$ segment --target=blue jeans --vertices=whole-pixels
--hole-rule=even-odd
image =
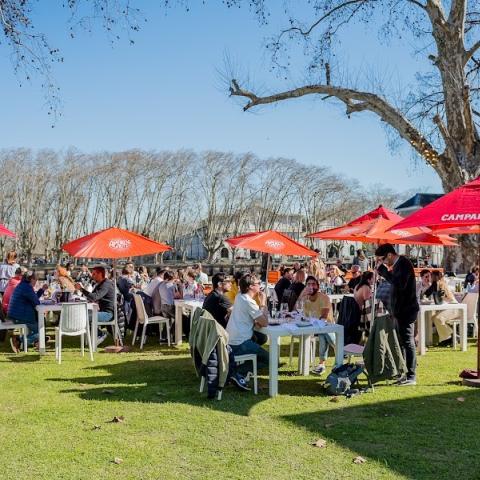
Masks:
[[[252,340],[248,340],[239,345],[230,345],[235,356],[239,355],[250,354],[257,354],[257,367],[260,368],[267,367],[269,364],[269,353],[265,350],[257,343]],[[244,375],[252,369],[248,361],[238,367],[238,372]]]
[[[27,323],[23,320],[19,320],[9,317],[8,316],[7,320],[11,320],[16,324],[26,324],[28,330],[27,335],[27,345],[31,347],[34,343],[38,341],[39,337],[38,331],[39,333],[38,321],[36,321],[32,323]]]
[[[335,349],[335,334],[333,333],[327,333],[323,334],[319,334],[319,351],[320,361],[323,362],[327,360],[328,356],[328,352],[329,346],[331,346]]]

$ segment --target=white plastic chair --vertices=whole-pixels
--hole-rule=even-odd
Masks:
[[[463,303],[467,305],[467,323],[474,323],[474,338],[478,338],[478,324],[477,311],[478,293],[468,292],[462,300],[462,304]]]
[[[17,329],[20,330],[21,334],[23,337],[23,349],[24,353],[27,353],[27,339],[28,327],[24,324],[17,324],[11,321],[8,320],[3,322],[0,321],[0,330],[13,330]]]
[[[145,308],[142,297],[138,294],[134,294],[134,299],[136,307],[137,313],[137,319],[134,330],[132,342],[132,346],[134,345],[136,338],[139,324],[143,324],[140,346],[142,350],[145,342],[146,330],[148,324],[159,324],[160,327],[159,330],[161,336],[161,325],[166,325],[168,346],[172,345],[171,344],[170,335],[170,321],[167,317],[158,316],[148,317]]]
[[[56,358],[59,364],[61,363],[62,336],[80,336],[81,346],[81,353],[84,357],[84,345],[85,335],[86,335],[91,361],[93,361],[93,351],[91,341],[89,320],[87,303],[71,302],[73,303],[63,303],[58,327],[55,328],[55,348]]]
[[[258,393],[258,385],[257,362],[257,354],[245,354],[243,355],[238,355],[234,357],[236,364],[241,364],[247,361],[252,361],[253,376],[254,384],[254,394],[257,395]],[[201,378],[199,390],[202,394],[206,385],[205,378],[203,375]],[[223,390],[219,390],[217,393],[217,400],[221,400]],[[250,378],[249,376],[246,380],[248,382]]]

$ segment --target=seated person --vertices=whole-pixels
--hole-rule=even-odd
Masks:
[[[203,304],[203,308],[211,314],[219,324],[226,328],[230,314],[232,310],[232,305],[228,298],[224,295],[230,288],[232,281],[223,273],[216,273],[212,278],[212,282],[213,290],[206,297]]]
[[[5,315],[6,315],[8,311],[8,307],[11,296],[13,292],[20,282],[22,278],[22,275],[28,270],[24,267],[18,267],[15,271],[15,275],[9,279],[2,299],[2,308]]]
[[[38,320],[36,306],[40,304],[40,298],[48,287],[47,285],[42,285],[44,286],[35,293],[34,289],[37,279],[36,275],[34,271],[28,271],[23,274],[20,282],[13,291],[8,307],[7,320],[13,321],[13,323],[20,324],[22,323],[27,325],[28,329],[27,341],[28,345],[32,345],[38,341]],[[18,337],[12,336],[11,341],[12,350],[16,353],[22,348]]]
[[[331,265],[328,273],[327,280],[330,284],[335,294],[340,294],[343,289],[345,282],[344,276],[344,272],[339,269],[336,265]]]
[[[232,279],[231,287],[229,291],[225,292],[225,295],[232,305],[235,301],[236,296],[239,292],[239,282],[243,275],[243,272],[237,270],[234,274],[233,281]]]
[[[354,292],[355,288],[359,283],[361,280],[362,272],[361,274],[361,269],[360,265],[356,264],[353,264],[351,268],[351,278],[348,283],[348,288],[350,293]]]
[[[284,291],[283,296],[281,303],[288,303],[288,311],[293,311],[296,305],[297,301],[305,287],[305,277],[306,277],[304,269],[300,269],[295,272],[294,276],[294,280],[288,288]]]
[[[200,291],[201,285],[196,283],[196,273],[192,270],[188,270],[185,276],[185,281],[181,283],[183,283],[183,294],[184,298],[195,298],[196,294]]]
[[[453,330],[450,324],[453,321],[461,318],[462,312],[459,310],[443,310],[430,312],[432,320],[436,328],[439,339],[439,346],[451,346],[453,342]],[[431,286],[425,291],[425,296],[428,297],[432,296],[436,292],[440,293],[443,292],[443,299],[448,303],[458,303],[450,289],[441,272],[435,269],[431,274],[432,282]]]
[[[97,266],[92,269],[92,279],[96,283],[91,293],[83,287],[80,283],[75,284],[75,288],[82,292],[82,293],[89,301],[97,303],[99,307],[98,316],[97,316],[99,328],[102,322],[108,322],[112,320],[114,316],[115,300],[115,288],[113,283],[110,279],[106,278],[106,269],[102,266]],[[108,333],[103,332],[99,329],[97,341],[97,346],[101,344],[105,339]]]
[[[416,287],[417,299],[420,302],[425,294],[426,291],[430,289],[431,285],[431,275],[430,270],[426,269],[422,269],[420,273],[420,281],[418,282]]]
[[[88,268],[88,265],[87,265],[83,263],[81,265],[81,269],[76,278],[76,282],[80,283],[83,287],[87,287],[87,285],[90,285],[92,278],[91,274]]]
[[[301,298],[304,302],[303,310],[306,317],[313,317],[325,320],[330,323],[334,323],[331,303],[329,297],[325,294],[319,291],[319,282],[314,276],[308,276],[306,280],[306,286],[302,293]],[[319,350],[320,362],[313,372],[320,375],[325,372],[326,368],[325,364],[328,357],[328,350],[329,346],[335,347],[335,334],[331,333],[319,334]]]
[[[281,279],[280,277],[274,288],[277,297],[278,303],[282,303],[283,298],[285,290],[289,288],[292,282],[293,278],[293,270],[290,268],[284,268]]]
[[[161,301],[159,289],[160,284],[162,283],[164,278],[164,274],[166,270],[160,267],[156,267],[156,276],[152,278],[143,290],[144,302],[147,309],[148,305],[150,308],[150,312],[146,311],[150,315],[161,315]]]
[[[229,335],[229,343],[235,355],[252,354],[257,354],[257,363],[259,367],[268,366],[269,360],[269,353],[259,346],[266,342],[266,336],[258,332],[254,332],[254,326],[263,327],[268,326],[268,317],[266,311],[266,297],[264,293],[260,291],[261,280],[252,274],[245,274],[239,281],[240,292],[236,297],[226,330]],[[239,367],[240,373],[245,373],[248,368],[248,364],[246,363]],[[258,296],[261,300],[260,308],[253,298]]]

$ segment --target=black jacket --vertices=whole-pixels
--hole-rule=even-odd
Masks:
[[[284,291],[288,288],[289,288],[291,284],[290,280],[289,280],[284,277],[282,277],[276,284],[274,288],[276,293],[278,302],[282,304],[283,295]]]
[[[82,292],[88,300],[98,303],[99,307],[99,311],[104,312],[109,312],[113,314],[114,310],[115,292],[114,285],[112,281],[108,279],[104,279],[101,283],[96,284],[92,292],[88,292],[88,291],[82,288]]]
[[[403,323],[410,323],[415,322],[419,308],[416,293],[416,283],[414,269],[412,263],[404,256],[400,256],[390,272],[385,265],[381,265],[378,269],[378,273],[392,285],[390,302],[391,312],[398,322]]]

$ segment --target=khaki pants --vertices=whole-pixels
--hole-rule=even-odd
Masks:
[[[461,319],[462,311],[460,310],[444,310],[446,311],[432,312],[432,320],[436,328],[439,338],[439,342],[447,340],[451,337],[453,333],[453,329],[450,325],[452,321]]]

